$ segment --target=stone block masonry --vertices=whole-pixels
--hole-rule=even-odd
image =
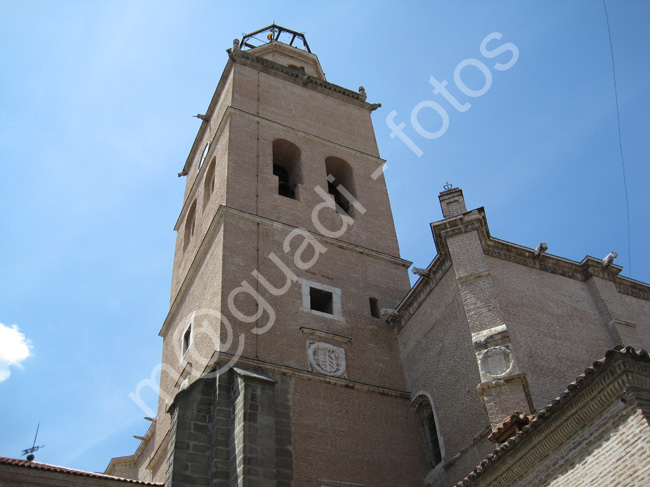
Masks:
[[[293,479],[293,465],[290,411],[287,378],[282,377],[276,396],[276,380],[260,372],[236,367],[229,371],[212,377],[208,376],[198,380],[179,393],[171,409],[171,426],[167,462],[166,487],[188,487],[192,486],[223,487],[290,487]]]

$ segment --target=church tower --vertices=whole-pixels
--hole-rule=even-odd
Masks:
[[[263,486],[379,486],[419,485],[428,470],[421,437],[404,383],[396,335],[382,316],[382,308],[395,308],[410,288],[407,272],[410,263],[401,259],[370,113],[380,105],[367,103],[365,90],[353,91],[328,82],[319,63],[302,34],[274,25],[234,41],[223,73],[200,128],[181,174],[187,181],[182,207],[175,228],[177,232],[169,313],[159,334],[164,339],[158,412],[137,463],[137,478],[174,485]]]

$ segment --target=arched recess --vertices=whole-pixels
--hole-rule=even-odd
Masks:
[[[426,457],[434,467],[442,462],[443,454],[442,439],[439,433],[439,426],[431,398],[427,393],[420,392],[412,402],[412,407],[416,413],[420,425]]]
[[[301,182],[301,151],[295,144],[283,139],[277,139],[272,142],[273,160],[273,175],[278,178],[277,188],[278,194],[293,199],[298,199],[299,194],[299,186]]]
[[[346,161],[337,157],[331,156],[325,159],[328,188],[329,194],[333,195],[337,208],[337,212],[346,214],[353,216],[353,203],[356,199],[356,193],[352,168]]]
[[[196,218],[196,200],[194,200],[189,210],[185,221],[184,236],[184,241],[183,250],[185,250],[189,244],[194,234]]]
[[[215,175],[216,157],[213,157],[207,170],[205,176],[204,180],[203,203],[204,210],[209,202],[211,196],[214,192],[215,182]]]

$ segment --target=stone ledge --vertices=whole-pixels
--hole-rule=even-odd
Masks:
[[[247,367],[256,368],[271,373],[277,373],[283,375],[322,382],[337,386],[371,393],[375,393],[386,396],[410,401],[411,395],[409,392],[347,379],[328,376],[293,367],[242,356],[237,360],[237,364]],[[227,363],[235,356],[222,352],[215,352],[203,371],[203,375],[213,373],[218,363]]]

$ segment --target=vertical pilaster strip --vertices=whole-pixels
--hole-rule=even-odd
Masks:
[[[439,223],[444,229],[440,233],[451,259],[473,344],[481,380],[477,390],[487,411],[492,428],[516,411],[531,413],[533,408],[525,374],[519,373],[508,331],[484,253],[479,233],[484,222],[477,211],[467,212],[462,193],[459,189],[450,189],[440,194],[439,198],[445,220]]]
[[[276,487],[276,430],[275,407],[275,380],[265,374],[235,367],[232,391],[231,442],[230,455],[231,459],[230,480],[232,486],[243,487]]]
[[[214,382],[209,380],[199,380],[177,395],[171,411],[171,425],[168,451],[165,487],[194,487],[209,486],[210,457],[211,443],[209,424],[212,412],[212,404],[214,393]]]
[[[213,405],[213,413],[211,419],[211,457],[210,480],[210,487],[229,487],[230,474],[229,461],[230,457],[231,419],[231,402],[232,374],[226,373],[218,374],[215,380],[215,395]]]
[[[610,309],[603,297],[601,287],[609,285],[615,287],[613,283],[592,276],[586,280],[586,285],[595,304],[602,322],[606,329],[610,337],[612,347],[619,345],[623,346],[631,344],[624,343],[622,338],[615,325],[615,321]]]

